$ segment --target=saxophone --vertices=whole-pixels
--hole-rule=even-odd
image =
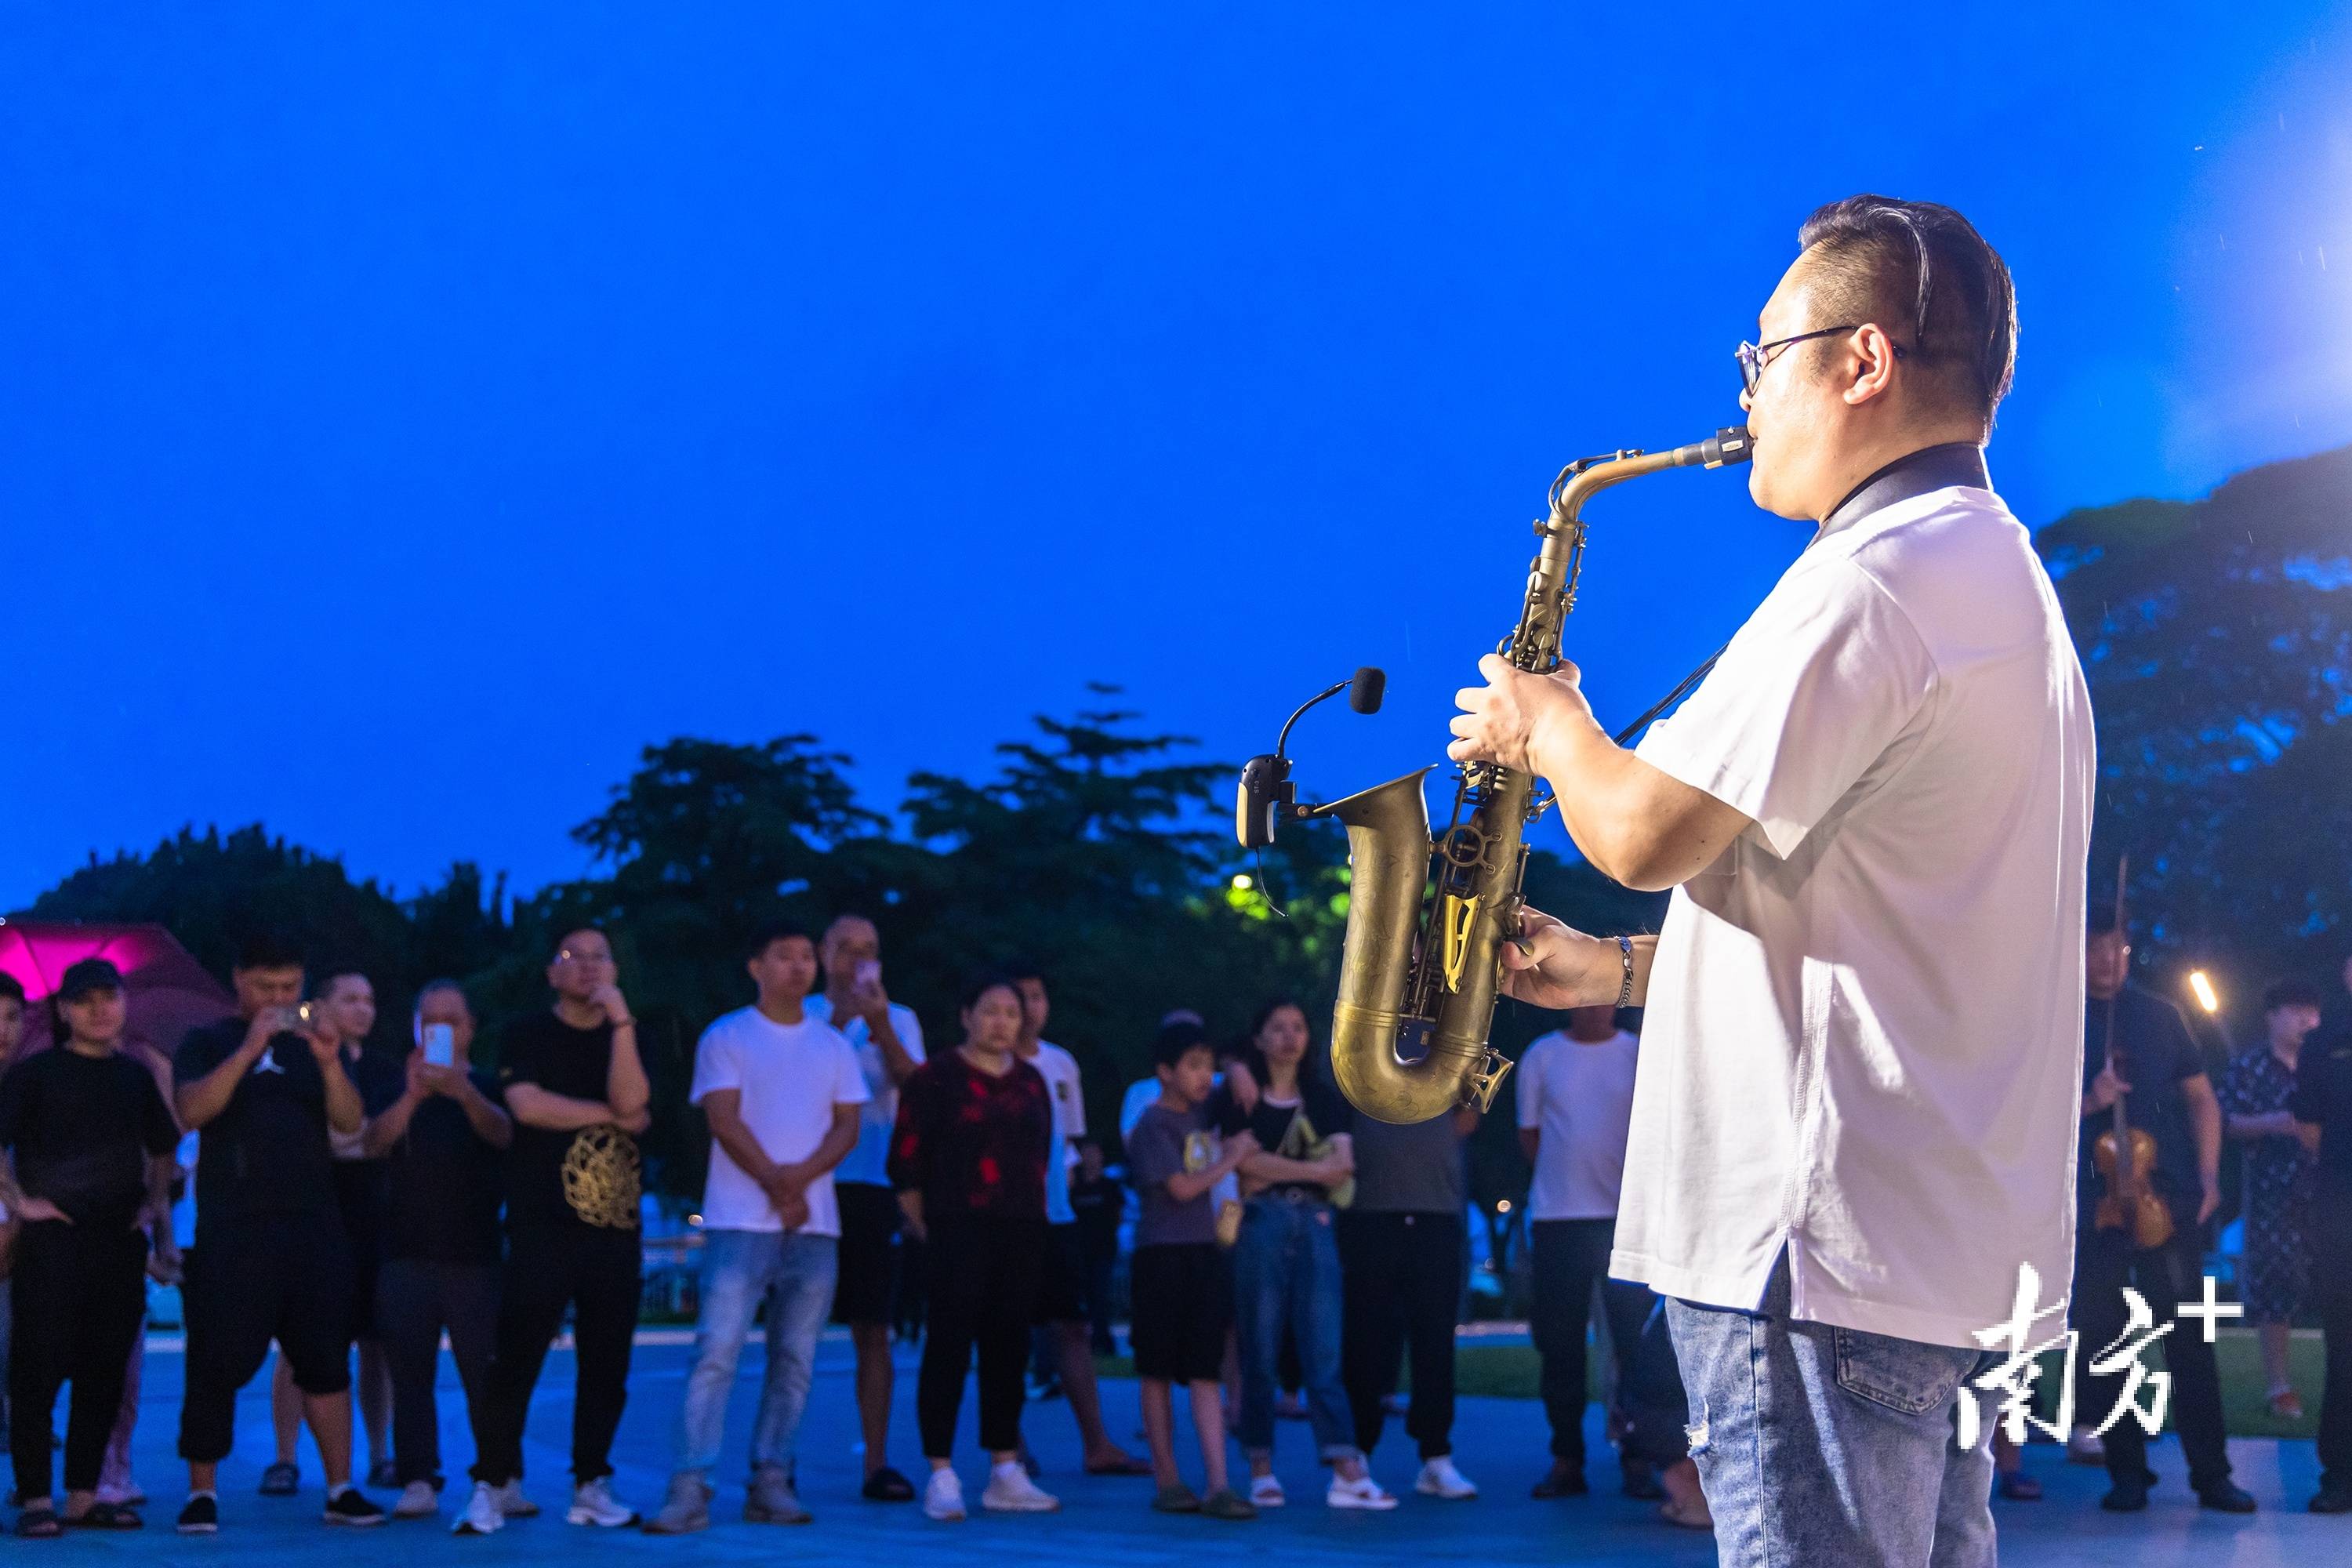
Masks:
[[[1345,825],[1349,838],[1350,898],[1329,1051],[1336,1082],[1357,1110],[1382,1122],[1423,1122],[1460,1104],[1487,1110],[1511,1063],[1488,1044],[1501,975],[1500,945],[1518,939],[1528,827],[1551,803],[1534,776],[1483,763],[1465,768],[1446,829],[1433,837],[1423,786],[1427,767],[1322,806],[1296,805],[1280,746],[1276,756],[1253,759],[1244,774],[1239,826],[1245,847],[1270,842],[1276,822],[1329,816]],[[1524,671],[1545,672],[1558,668],[1563,622],[1573,607],[1585,539],[1581,508],[1599,490],[1666,468],[1736,465],[1751,456],[1747,430],[1731,426],[1701,442],[1658,453],[1627,450],[1571,462],[1550,487],[1548,516],[1533,524],[1542,547],[1530,566],[1520,618],[1497,651]],[[1377,704],[1378,671],[1363,670],[1354,679],[1360,689],[1370,676]]]

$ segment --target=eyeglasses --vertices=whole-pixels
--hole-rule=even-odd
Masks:
[[[1859,330],[1860,322],[1816,330],[1758,345],[1743,342],[1734,351],[1741,369],[1744,394],[1752,396],[1758,388],[1764,371],[1778,355],[1777,351],[1796,343]],[[1905,358],[1909,351],[1895,343],[1892,349],[1897,360]]]

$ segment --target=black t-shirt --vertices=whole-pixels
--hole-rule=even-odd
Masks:
[[[364,1159],[357,1152],[365,1136],[364,1122],[361,1132],[347,1136],[331,1131],[331,1148],[335,1155],[335,1178],[348,1228],[365,1226],[369,1237],[380,1226],[389,1195],[385,1159],[381,1156]],[[344,1068],[362,1101],[363,1118],[373,1119],[397,1100],[405,1089],[405,1068],[386,1053],[363,1049],[344,1051]],[[353,1235],[353,1245],[362,1245],[363,1237]]]
[[[1070,1201],[1082,1242],[1090,1256],[1108,1257],[1116,1251],[1118,1232],[1124,1212],[1125,1186],[1106,1173],[1090,1181],[1074,1173],[1071,1179]]]
[[[609,1228],[635,1229],[639,1226],[640,1158],[635,1137],[608,1122],[572,1131],[526,1127],[518,1117],[508,1162],[507,1215],[509,1226],[575,1221]],[[529,1083],[567,1098],[604,1102],[614,1030],[608,1023],[583,1030],[568,1025],[550,1011],[521,1020],[505,1035],[499,1078],[502,1090]]]
[[[2202,1189],[2183,1082],[2208,1071],[2180,1009],[2169,1001],[2128,984],[2115,998],[2115,1033],[2119,1075],[2133,1087],[2124,1107],[2131,1126],[2147,1131],[2158,1141],[2154,1188],[2179,1211],[2184,1203],[2190,1219]],[[2092,1163],[2093,1144],[2114,1125],[2112,1109],[2082,1120],[2077,1195],[2085,1207],[2094,1203],[2105,1190]],[[2106,1003],[2094,998],[2086,1003],[2084,1089],[2085,1093],[2106,1061]]]
[[[503,1190],[503,1152],[478,1135],[463,1108],[455,1100],[436,1094],[417,1105],[404,1133],[385,1156],[390,1192],[386,1248],[387,1258],[431,1262],[477,1264],[498,1262],[501,1254],[499,1217]],[[499,1091],[496,1080],[478,1070],[467,1075],[476,1089],[496,1104]]]
[[[2296,1120],[2321,1127],[2317,1165],[2326,1201],[2317,1205],[2333,1220],[2344,1221],[2346,1205],[2352,1202],[2352,1028],[2306,1041],[2300,1053],[2295,1089],[2288,1108]]]
[[[1297,1100],[1279,1105],[1262,1091],[1253,1110],[1244,1114],[1227,1091],[1220,1089],[1213,1110],[1220,1133],[1229,1137],[1245,1129],[1254,1134],[1262,1151],[1300,1162],[1315,1157],[1311,1151],[1323,1140],[1352,1131],[1353,1115],[1337,1089],[1318,1076],[1302,1076]],[[1328,1198],[1330,1189],[1322,1184],[1285,1182],[1274,1184],[1268,1191],[1302,1194],[1318,1199]]]
[[[262,1057],[248,1068],[224,1110],[201,1130],[196,1180],[196,1213],[199,1227],[245,1215],[333,1212],[336,1203],[322,1075],[305,1038],[288,1031],[275,1036]],[[234,1017],[188,1033],[174,1058],[174,1085],[184,1086],[205,1077],[235,1054],[249,1027],[246,1020]]]
[[[135,1222],[145,1199],[147,1155],[169,1155],[178,1141],[178,1131],[152,1074],[140,1061],[118,1053],[91,1058],[60,1046],[23,1059],[0,1077],[0,1143],[13,1151],[17,1181],[25,1194],[48,1199],[79,1226],[110,1230],[126,1229]]]

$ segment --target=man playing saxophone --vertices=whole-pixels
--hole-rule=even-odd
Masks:
[[[1611,1273],[1663,1293],[1688,1392],[1690,1436],[1727,1563],[1990,1564],[1989,1419],[1965,1449],[1955,1439],[1955,1405],[1996,1360],[1976,1335],[2011,1319],[2024,1263],[2054,1298],[2070,1279],[2093,734],[2086,689],[2053,590],[2026,532],[1992,490],[1981,451],[2013,366],[2015,313],[2007,268],[1968,222],[1948,207],[1861,195],[1813,213],[1740,361],[1759,506],[1819,530],[1683,709],[1626,751],[1596,723],[1572,665],[1532,674],[1491,656],[1460,701],[1451,756],[1541,773],[1580,851],[1621,883],[1675,893],[1656,940],[1587,936],[1531,910],[1505,956],[1507,994],[1548,1008],[1643,1002],[1648,1008]]]

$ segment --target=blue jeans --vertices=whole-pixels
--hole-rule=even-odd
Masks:
[[[751,1468],[792,1468],[793,1440],[810,1393],[815,1344],[830,1310],[836,1279],[837,1244],[835,1238],[788,1233],[716,1229],[706,1232],[694,1365],[687,1383],[677,1436],[676,1470],[709,1478],[721,1448],[727,1404],[743,1342],[763,1298],[767,1303],[767,1368],[751,1448]]]
[[[1235,1255],[1235,1290],[1243,1390],[1235,1432],[1246,1456],[1254,1461],[1268,1458],[1273,1451],[1278,1364],[1285,1330],[1289,1330],[1297,1350],[1310,1420],[1323,1462],[1361,1458],[1352,1439],[1352,1419],[1340,1376],[1341,1274],[1331,1209],[1326,1205],[1265,1194],[1248,1201]]]
[[[1690,1452],[1700,1471],[1724,1568],[1806,1568],[1813,1563],[1867,1568],[1988,1568],[1998,1561],[1990,1499],[1993,1469],[1990,1446],[1997,1403],[1963,1384],[2001,1360],[1996,1352],[1935,1345],[1792,1319],[1786,1256],[1772,1273],[1761,1308],[1753,1312],[1669,1300],[1665,1306],[1688,1401]],[[1955,1409],[1961,1397],[1980,1399],[1979,1441],[1968,1450],[1956,1444]]]

